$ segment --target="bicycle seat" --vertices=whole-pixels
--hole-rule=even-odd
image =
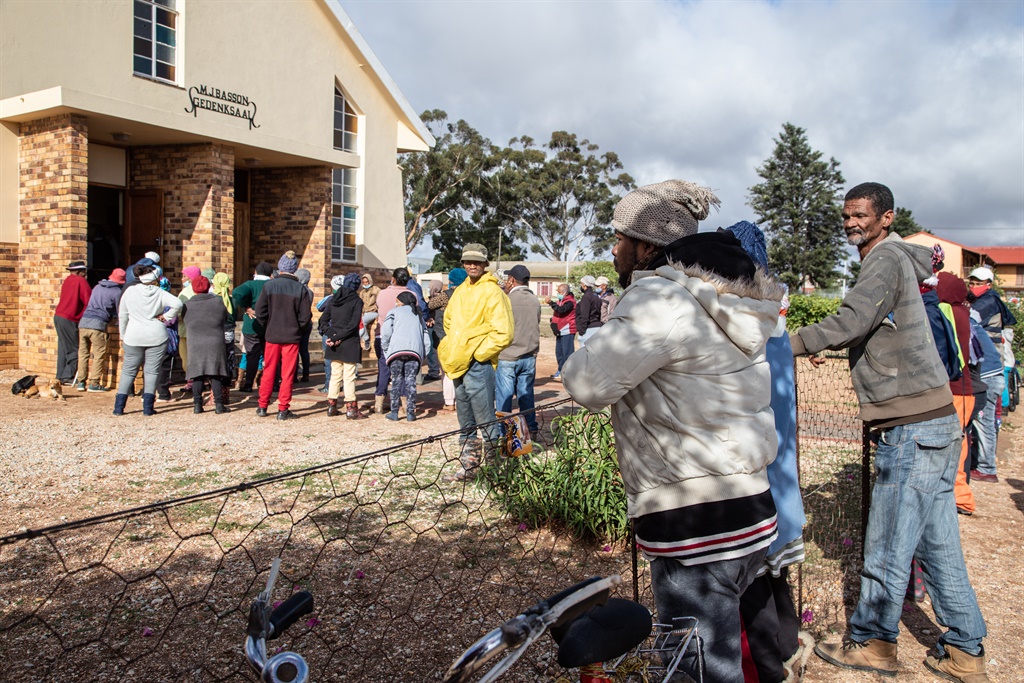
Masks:
[[[612,660],[629,651],[641,643],[651,634],[653,623],[652,615],[646,607],[634,601],[609,597],[605,605],[595,607],[566,624],[552,628],[550,632],[553,638],[559,645],[557,662],[565,669]]]

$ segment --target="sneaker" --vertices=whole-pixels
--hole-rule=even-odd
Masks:
[[[839,643],[823,643],[814,647],[814,651],[819,657],[836,666],[847,669],[873,672],[888,677],[895,677],[897,673],[897,644],[888,642],[878,639],[870,639],[864,642],[859,642],[849,639]]]
[[[283,411],[279,411],[277,417],[278,420],[283,420],[298,419],[298,416],[293,413],[289,410],[285,410]]]
[[[91,393],[99,393],[108,392],[111,390],[104,386],[97,384],[93,384],[88,386],[87,391]]]
[[[560,371],[555,371],[557,372],[552,375],[551,374],[551,379],[560,380],[561,376]]]
[[[76,389],[75,390],[83,392],[87,391],[87,389],[86,382],[82,381],[76,383],[74,387]]]
[[[993,474],[986,474],[976,470],[971,470],[970,475],[971,480],[990,483],[996,483],[999,481],[997,475]]]
[[[256,407],[256,415],[259,417],[266,417],[268,414],[267,408],[260,407]]]
[[[951,645],[945,643],[944,647],[945,653],[940,657],[929,655],[924,662],[926,668],[941,678],[951,681],[963,683],[986,683],[990,680],[987,676],[984,648],[979,655],[973,656]]]
[[[388,412],[385,416],[388,420],[393,421],[398,421],[399,417],[397,411],[391,411],[393,412]]]
[[[970,511],[962,507],[958,506],[957,507],[957,513],[961,515],[968,516],[972,516],[974,511]]]
[[[409,413],[406,418],[408,422],[413,422],[417,419],[414,413]]]
[[[156,402],[161,403],[165,403],[170,402],[173,400],[170,394],[157,396]]]

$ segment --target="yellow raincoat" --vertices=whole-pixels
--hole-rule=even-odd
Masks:
[[[466,374],[473,359],[481,363],[489,362],[496,367],[499,353],[512,342],[514,325],[510,301],[498,285],[494,274],[486,273],[474,284],[468,279],[453,291],[444,316],[445,335],[438,348],[438,357],[446,373],[454,379]]]

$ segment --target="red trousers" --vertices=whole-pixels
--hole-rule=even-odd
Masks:
[[[299,344],[276,344],[268,341],[265,345],[264,352],[264,368],[259,387],[259,407],[266,409],[269,405],[276,381],[279,365],[281,372],[281,384],[278,399],[278,411],[285,411],[289,409],[298,360]]]

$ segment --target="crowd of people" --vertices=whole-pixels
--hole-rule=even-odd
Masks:
[[[614,267],[623,291],[617,298],[607,277],[583,276],[578,300],[566,283],[548,301],[558,366],[555,376],[578,404],[595,411],[610,407],[619,462],[638,547],[648,559],[659,622],[695,615],[701,625],[703,660],[685,659],[683,669],[695,679],[742,681],[741,635],[744,631],[761,683],[794,682],[813,641],[801,630],[787,580],[788,567],[803,560],[804,512],[797,475],[794,357],[807,356],[815,368],[826,350],[848,349],[853,386],[874,442],[876,476],[867,526],[860,597],[844,641],[812,646],[819,657],[839,667],[895,677],[901,608],[916,566],[945,632],[923,665],[942,679],[974,683],[986,681],[984,640],[986,630],[960,547],[957,515],[975,511],[971,481],[996,482],[995,455],[1006,343],[1016,320],[992,288],[993,272],[981,266],[965,281],[942,270],[942,251],[909,244],[889,230],[895,215],[893,195],[886,186],[867,182],[848,191],[841,216],[848,241],[859,250],[862,272],[834,315],[788,334],[785,326],[786,290],[770,275],[764,234],[747,221],[713,232],[698,232],[698,226],[720,202],[710,189],[672,179],[633,190],[614,208]],[[328,415],[360,419],[354,386],[364,350],[373,347],[378,362],[373,412],[392,420],[416,420],[418,378],[442,381],[445,408],[457,412],[463,467],[449,479],[473,480],[485,458],[495,457],[504,434],[496,416],[520,410],[533,440],[538,437],[534,392],[542,303],[530,288],[531,271],[524,265],[491,274],[486,247],[467,243],[447,285],[431,281],[428,301],[407,268],[396,268],[384,289],[367,273],[334,276],[329,294],[315,304],[324,356]],[[276,392],[278,420],[295,419],[289,407],[296,378],[308,379],[313,296],[296,253],[287,251],[276,266],[260,262],[252,279],[234,290],[227,274],[183,267],[181,294],[173,296],[154,253],[89,289],[83,262],[71,262],[54,320],[59,342],[57,377],[81,390],[102,392],[110,322],[117,319],[124,356],[113,413],[122,414],[141,368],[143,413],[150,416],[167,385],[168,356],[179,355],[199,414],[207,384],[217,413],[225,412],[235,372],[241,372],[240,392],[259,390],[256,415],[265,417]],[[243,356],[236,371],[234,333],[241,319]]]

